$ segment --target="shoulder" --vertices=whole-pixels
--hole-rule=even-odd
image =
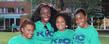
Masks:
[[[35,24],[40,24],[42,22],[40,21],[36,21]]]
[[[70,35],[69,36],[74,34],[74,31],[70,29],[66,29],[66,34]]]
[[[52,27],[50,22],[47,22],[46,26],[51,30],[54,31],[54,28]]]
[[[89,25],[89,27],[94,29],[96,28],[92,25]]]
[[[9,40],[8,44],[13,44],[17,43],[17,40],[18,42],[20,37],[21,39],[20,35],[18,35],[13,37]]]
[[[9,40],[16,40],[22,37],[19,37],[22,35],[18,35],[13,37]]]
[[[97,29],[92,25],[89,26],[91,27],[89,27],[92,34],[98,35]]]
[[[58,31],[54,32],[54,35],[59,33],[59,29]]]
[[[44,25],[40,20],[35,22],[36,27],[39,27],[37,28],[42,27],[44,26]]]
[[[71,29],[66,29],[67,32],[75,32]]]
[[[88,28],[93,31],[96,31],[96,29],[93,25],[89,25],[89,27]]]

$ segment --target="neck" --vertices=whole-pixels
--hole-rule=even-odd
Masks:
[[[41,20],[41,21],[45,26],[46,22],[45,21]]]
[[[62,32],[66,30],[64,29],[59,30]]]
[[[88,23],[84,23],[83,26],[80,26],[84,28],[88,27]]]

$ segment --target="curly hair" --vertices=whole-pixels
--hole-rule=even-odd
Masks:
[[[51,16],[49,21],[51,24],[53,28],[54,26],[54,30],[56,28],[55,23],[55,21],[54,21],[56,18],[56,16],[58,13],[56,9],[46,4],[40,4],[33,13],[32,16],[32,18],[31,18],[33,22],[35,22],[39,20],[41,20],[40,13],[40,11],[42,7],[49,8],[50,10]]]
[[[67,26],[68,26],[67,29],[71,29],[71,24],[72,26],[71,19],[72,19],[70,15],[69,17],[67,13],[60,13],[56,16],[56,20],[60,15],[62,17],[63,17]],[[55,27],[56,25],[56,21],[55,19]],[[56,32],[58,30],[56,27]]]
[[[33,26],[35,30],[35,24],[29,19],[25,19],[21,25],[20,28],[20,30],[22,33],[21,29],[25,27],[27,24],[28,26],[28,24]]]

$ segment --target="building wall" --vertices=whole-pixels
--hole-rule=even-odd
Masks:
[[[16,8],[20,7],[24,8],[24,13],[28,13],[26,14],[31,13],[31,3],[29,2],[0,2],[0,8]]]
[[[18,1],[1,1],[0,4],[0,18],[2,18],[4,20],[1,22],[0,23],[1,24],[3,25],[0,25],[0,30],[8,30],[6,29],[11,30],[12,30],[12,26],[11,28],[12,24],[14,24],[18,27],[16,28],[19,28],[20,20],[20,16],[25,15],[27,15],[31,13],[31,7],[32,7],[30,2],[22,1],[24,2]],[[23,9],[22,10],[22,8],[23,8]]]

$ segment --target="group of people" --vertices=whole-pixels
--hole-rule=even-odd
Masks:
[[[39,11],[35,11],[34,18],[31,19],[35,21],[34,22],[29,19],[27,19],[23,20],[22,25],[21,23],[20,30],[21,34],[16,36],[15,36],[9,40],[8,44],[100,44],[100,42],[99,38],[98,33],[95,28],[91,25],[88,24],[87,19],[87,14],[84,9],[80,9],[82,8],[76,10],[74,14],[76,25],[77,23],[77,28],[75,29],[71,29],[67,27],[69,27],[68,25],[68,21],[66,20],[70,20],[66,18],[69,18],[64,15],[60,13],[56,13],[58,14],[56,16],[54,11],[51,11],[52,7],[46,4],[42,4],[36,9]],[[55,15],[52,15],[53,14]],[[37,17],[38,16],[40,17]]]

